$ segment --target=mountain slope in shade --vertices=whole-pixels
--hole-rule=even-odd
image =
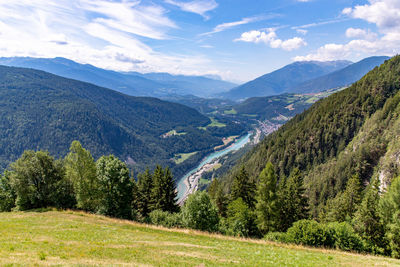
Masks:
[[[30,68],[41,70],[57,75],[90,83],[115,90],[133,96],[146,96],[159,97],[173,95],[184,95],[191,94],[204,97],[226,91],[237,85],[223,81],[200,76],[195,76],[173,75],[165,73],[155,73],[143,74],[135,72],[128,73],[124,73],[98,68],[88,64],[80,64],[64,58],[40,58],[18,57],[0,58],[0,64],[8,66]]]
[[[349,61],[332,61],[328,62],[308,61],[303,62],[295,62],[280,69],[260,77],[254,80],[232,89],[228,92],[220,95],[224,97],[236,100],[252,97],[276,95],[287,92],[289,88],[311,79],[316,78],[343,68],[353,63]]]
[[[353,83],[358,80],[368,72],[377,66],[381,65],[384,61],[389,59],[389,57],[381,56],[377,56],[375,57],[369,57],[348,66],[343,69],[328,74],[305,82],[297,86],[292,87],[287,91],[294,93],[314,93],[323,91],[329,89],[347,86]]]
[[[171,158],[178,153],[189,153],[197,150],[201,159],[202,153],[222,144],[221,137],[212,134],[212,129],[205,131],[197,128],[209,124],[211,120],[195,110],[180,104],[171,103],[154,98],[129,96],[104,88],[78,81],[64,78],[41,71],[28,69],[0,66],[0,168],[6,167],[8,163],[16,160],[27,149],[43,149],[58,157],[64,156],[68,152],[69,146],[73,140],[79,140],[83,146],[90,150],[96,158],[104,154],[114,154],[124,160],[142,169],[146,166],[152,167],[157,163],[170,166],[181,172],[185,171],[185,165],[175,165]],[[162,138],[162,135],[173,130],[186,134],[174,135],[168,138]]]

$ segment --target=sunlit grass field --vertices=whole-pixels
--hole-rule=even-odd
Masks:
[[[388,258],[348,253],[330,250],[314,249],[297,246],[278,244],[256,240],[247,240],[203,233],[189,230],[172,230],[94,215],[71,211],[47,211],[43,212],[22,212],[0,213],[0,265],[18,265],[22,266],[45,265],[73,265],[77,266],[98,265],[113,266],[117,265],[132,266],[400,266],[400,261]]]

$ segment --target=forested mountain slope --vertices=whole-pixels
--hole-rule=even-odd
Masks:
[[[371,177],[378,176],[383,186],[393,177],[399,173],[400,156],[400,120],[399,116],[400,106],[400,56],[396,56],[371,71],[360,80],[348,88],[319,101],[306,111],[295,117],[277,131],[269,136],[241,160],[240,164],[222,178],[225,185],[225,190],[229,190],[232,178],[239,172],[241,166],[244,165],[249,174],[251,179],[256,179],[267,162],[272,162],[281,178],[289,175],[296,166],[302,171],[310,203],[312,216],[318,217],[327,200],[333,198],[343,189],[351,175],[358,174],[365,184],[369,182]]]
[[[177,153],[186,153],[196,151],[205,151],[222,144],[221,137],[212,133],[212,129],[202,130],[197,127],[208,125],[211,120],[193,109],[182,105],[163,101],[154,98],[132,97],[107,89],[90,84],[57,76],[44,72],[35,70],[0,66],[0,167],[5,168],[9,162],[15,161],[25,149],[44,149],[59,157],[66,154],[72,141],[78,140],[97,157],[104,154],[112,153],[136,167],[153,166],[157,163],[174,167],[174,162],[170,160]],[[162,139],[162,135],[174,129],[182,135],[174,135]]]

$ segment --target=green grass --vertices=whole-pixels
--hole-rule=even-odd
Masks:
[[[210,118],[211,122],[211,123],[204,127],[198,127],[198,129],[207,130],[208,127],[226,127],[226,124],[218,122],[215,118]]]
[[[225,109],[224,114],[230,115],[234,115],[237,114],[237,111],[233,108],[230,110],[226,110]]]
[[[185,161],[192,156],[198,153],[199,152],[192,152],[190,153],[184,153],[176,154],[174,158],[174,162],[177,164],[183,163]]]
[[[279,244],[257,240],[247,240],[203,233],[189,230],[173,230],[139,224],[131,222],[77,212],[63,211],[47,211],[45,212],[22,212],[0,213],[0,265],[33,266],[37,265],[112,266],[118,265],[137,266],[377,266],[400,266],[400,261],[388,258],[362,255],[322,249],[313,249],[299,246]]]

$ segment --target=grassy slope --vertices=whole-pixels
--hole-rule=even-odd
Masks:
[[[361,255],[321,249],[313,249],[297,246],[268,243],[263,241],[245,240],[202,233],[186,230],[170,230],[93,215],[76,212],[65,212],[49,211],[40,213],[34,212],[28,212],[0,213],[0,265],[16,263],[20,265],[50,265],[54,264],[69,265],[118,265],[163,266],[298,266],[336,266],[340,265],[351,266],[389,266],[400,265],[400,261],[387,258]]]

